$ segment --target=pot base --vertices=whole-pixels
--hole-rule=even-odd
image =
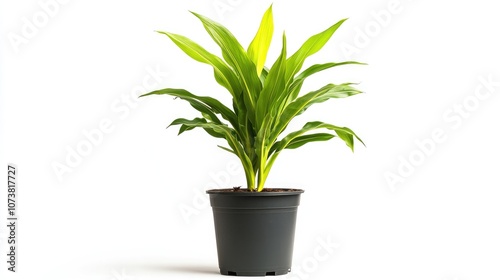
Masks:
[[[237,272],[226,270],[220,269],[220,273],[223,275],[234,276],[273,276],[284,275],[290,272],[291,271],[290,269],[286,270],[282,270],[266,272],[247,272],[243,271]]]

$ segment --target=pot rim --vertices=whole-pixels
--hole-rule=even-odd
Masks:
[[[231,189],[228,188],[224,189],[211,189],[206,191],[207,194],[214,195],[240,196],[276,196],[299,195],[305,192],[301,189],[283,188],[265,188],[268,190],[281,190],[279,191],[271,191],[257,192],[239,191],[235,192],[234,189]]]

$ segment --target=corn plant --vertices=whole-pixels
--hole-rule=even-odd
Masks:
[[[308,122],[299,130],[283,135],[290,122],[312,105],[334,98],[342,98],[357,95],[360,91],[354,88],[352,83],[328,84],[316,90],[301,95],[302,85],[307,78],[321,71],[347,64],[363,64],[354,61],[334,62],[313,65],[300,72],[306,59],[320,50],[346,19],[341,20],[323,31],[307,39],[296,52],[288,56],[285,32],[283,33],[281,53],[269,69],[265,67],[266,58],[273,35],[273,16],[272,4],[263,16],[258,30],[246,51],[229,30],[223,26],[202,15],[192,12],[200,21],[210,36],[221,49],[222,58],[212,53],[188,38],[181,35],[160,31],[156,31],[167,36],[186,54],[193,59],[213,67],[215,80],[232,95],[232,109],[213,97],[196,95],[184,89],[168,88],[154,91],[141,96],[158,95],[169,95],[186,101],[201,114],[198,118],[191,119],[177,118],[169,126],[180,125],[179,134],[197,128],[202,128],[211,136],[227,140],[227,146],[218,146],[224,150],[234,154],[240,159],[244,169],[248,191],[262,191],[269,173],[279,154],[286,149],[295,149],[309,142],[324,141],[337,137],[344,141],[352,151],[354,147],[354,137],[363,143],[352,130],[346,127],[341,127],[319,121]]]

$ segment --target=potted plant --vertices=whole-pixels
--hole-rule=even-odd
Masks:
[[[286,36],[283,32],[281,53],[269,69],[264,66],[273,34],[272,4],[264,14],[257,32],[246,51],[228,29],[204,16],[193,12],[211,37],[222,51],[222,58],[209,52],[200,45],[181,35],[159,31],[170,38],[180,49],[194,60],[211,66],[214,71],[215,80],[232,95],[232,103],[230,107],[212,97],[196,95],[184,89],[166,88],[142,95],[169,95],[186,101],[201,114],[198,118],[191,119],[177,118],[169,126],[180,125],[179,134],[197,128],[203,129],[211,136],[225,140],[228,145],[220,148],[237,156],[240,160],[246,175],[246,188],[235,188],[208,190],[214,215],[220,273],[225,275],[252,276],[285,274],[290,272],[297,210],[302,189],[265,188],[265,181],[279,154],[286,149],[294,149],[311,142],[325,141],[338,137],[353,150],[355,138],[361,141],[351,129],[317,121],[308,122],[300,130],[284,133],[290,122],[312,105],[334,98],[343,98],[361,93],[351,83],[328,84],[314,91],[301,94],[301,88],[306,78],[321,71],[346,64],[362,64],[354,61],[313,65],[302,71],[304,61],[322,48],[345,20],[341,20],[325,30],[311,37],[290,57],[287,52]]]

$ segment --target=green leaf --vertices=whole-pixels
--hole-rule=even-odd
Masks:
[[[290,87],[290,100],[288,101],[292,101],[297,97],[304,82],[306,78],[314,74],[337,66],[352,64],[365,65],[367,64],[354,61],[346,61],[338,63],[331,62],[333,63],[316,64],[311,66],[302,72],[298,75],[296,77],[293,81]]]
[[[158,33],[163,34],[167,36],[184,52],[189,56],[195,60],[202,63],[208,64],[212,66],[214,70],[214,75],[218,83],[224,87],[236,98],[236,93],[241,93],[241,87],[238,78],[231,68],[221,59],[215,55],[212,54],[196,43],[192,41],[188,38],[181,35],[160,31],[157,31]]]
[[[181,127],[179,129],[178,135],[179,135],[185,132],[186,131],[188,131],[194,129],[195,127],[185,125],[181,125]]]
[[[249,57],[254,63],[256,65],[257,75],[260,76],[265,63],[269,47],[272,39],[274,28],[272,9],[272,4],[265,13],[261,21],[260,26],[254,38],[248,48],[247,52]]]
[[[303,135],[311,131],[319,129],[326,129],[335,131],[338,137],[342,139],[352,151],[354,148],[354,143],[353,138],[356,137],[360,142],[364,144],[360,138],[350,129],[346,127],[341,127],[318,121],[314,122],[309,122],[304,125],[303,128],[297,131],[290,133],[280,141],[275,143],[275,147],[273,147],[274,152],[277,153],[284,149],[289,148],[291,149],[299,147],[307,143],[315,140],[318,141],[323,141],[331,139],[333,135],[326,133],[313,134],[307,135]]]
[[[326,129],[335,131],[335,132],[339,138],[341,138],[352,151],[354,150],[354,137],[364,145],[364,142],[350,129],[346,127],[341,127],[326,123],[317,121],[315,122],[309,122],[303,127],[310,130],[317,129],[325,128]]]
[[[283,42],[281,54],[269,71],[266,77],[263,89],[257,101],[256,108],[256,127],[260,129],[264,118],[267,114],[271,114],[271,118],[274,120],[277,114],[277,110],[280,104],[280,94],[286,94],[285,76],[286,70],[286,54],[287,56],[286,47],[286,37],[283,33]]]
[[[267,114],[264,119],[263,123],[257,134],[255,143],[255,147],[257,154],[263,158],[266,158],[265,154],[270,148],[271,142],[270,144],[269,137],[270,131],[273,118],[268,114]]]
[[[260,78],[262,87],[263,87],[267,78],[269,71],[270,70],[266,67],[265,66],[262,70],[261,75],[258,77]]]
[[[336,136],[328,133],[314,133],[316,134],[303,135],[295,138],[291,141],[289,143],[285,148],[286,149],[295,149],[300,147],[308,143],[313,142],[323,141],[327,141]]]
[[[202,23],[206,30],[215,42],[218,44],[222,51],[223,57],[228,64],[232,67],[239,77],[243,92],[243,98],[250,121],[255,125],[255,103],[262,87],[259,77],[257,73],[255,64],[251,61],[246,52],[231,32],[223,26],[199,14],[192,12]]]
[[[269,153],[270,155],[275,152],[279,147],[280,151],[284,149],[295,149],[300,147],[310,142],[325,141],[332,139],[332,138],[336,136],[329,133],[316,133],[312,134],[297,136],[289,141],[285,139],[275,142],[271,149]]]
[[[220,147],[221,149],[236,155],[236,154],[232,149],[218,145],[219,149]]]
[[[354,146],[353,139],[354,137],[364,144],[360,138],[350,129],[346,127],[340,127],[322,122],[317,121],[315,122],[309,122],[304,125],[303,128],[297,131],[290,133],[280,141],[277,142],[272,146],[265,172],[268,173],[275,161],[277,157],[283,149],[288,148],[292,149],[300,147],[309,142],[318,141],[325,141],[331,139],[333,135],[326,133],[320,133],[307,135],[303,135],[310,131],[323,128],[330,130],[334,130],[338,137],[340,138],[353,150]]]
[[[316,103],[320,103],[332,98],[344,98],[361,93],[360,91],[350,86],[351,85],[347,83],[339,85],[329,84],[325,86],[318,90],[310,92],[300,97],[299,97],[288,105],[286,107],[282,113],[276,126],[270,138],[274,141],[284,130],[292,119],[299,115],[312,105]]]
[[[327,29],[311,37],[288,59],[287,64],[287,74],[286,76],[287,84],[291,82],[293,78],[301,69],[306,58],[317,52],[328,42],[331,37],[335,32],[342,24],[342,23],[348,19],[343,19],[338,22]]]
[[[214,114],[220,114],[225,120],[229,121],[234,128],[238,130],[238,121],[236,116],[234,112],[233,112],[219,101],[211,97],[205,96],[198,96],[191,93],[183,89],[166,88],[159,90],[153,91],[149,93],[141,95],[140,97],[152,95],[168,95],[180,98],[184,100],[189,102],[192,106],[194,108],[203,114],[207,114],[209,117],[207,118],[217,123],[221,123],[218,119]]]
[[[192,120],[190,120],[182,118],[177,118],[179,119],[174,120],[167,128],[174,125],[181,125],[181,126],[179,130],[178,135],[182,134],[183,132],[191,130],[197,127],[200,127],[204,129],[208,134],[216,138],[225,138],[224,135],[216,131],[212,128],[203,126],[205,124],[207,124],[207,120],[202,118],[196,118]]]

